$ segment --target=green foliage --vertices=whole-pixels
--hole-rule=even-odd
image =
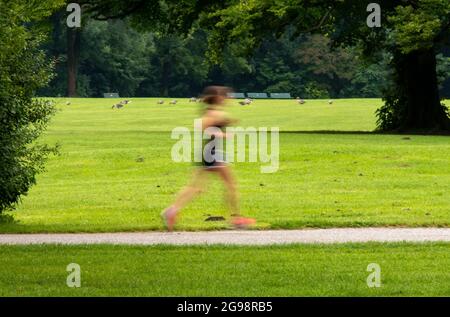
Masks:
[[[385,103],[381,107],[376,110],[377,120],[377,130],[382,131],[387,131],[394,130],[401,125],[401,120],[404,115],[405,117],[405,110],[402,106],[401,100],[394,94],[389,95],[385,95],[384,99]]]
[[[164,95],[177,96],[184,96],[191,95],[194,90],[196,95],[202,88],[208,70],[203,58],[206,45],[204,37],[199,33],[187,38],[176,35],[159,35],[154,32],[144,32],[140,33],[130,27],[130,22],[121,20],[101,21],[86,19],[86,23],[81,29],[81,45],[77,81],[77,95],[84,97],[92,96],[99,97],[108,91],[117,92],[122,96],[160,96]],[[40,94],[46,96],[58,96],[65,95],[67,78],[66,29],[60,22],[65,19],[63,15],[53,19],[54,28],[61,30],[55,33],[45,48],[48,55],[57,60],[55,77],[48,87],[40,90]]]
[[[441,96],[444,98],[450,99],[450,50],[447,49],[447,50],[446,54],[439,54],[436,56],[437,60],[437,70],[436,68],[438,79],[439,87],[441,92]]]
[[[436,69],[438,78],[438,82],[441,86],[447,79],[450,79],[450,56],[445,56],[442,54],[438,54],[436,57],[437,61],[437,65]]]
[[[304,35],[292,40],[288,31],[282,36],[278,39],[272,36],[267,37],[249,58],[245,59],[227,51],[223,52],[223,60],[220,66],[223,71],[224,82],[234,87],[238,87],[242,90],[253,90],[275,92],[286,91],[303,98],[356,97],[360,96],[369,97],[379,97],[384,83],[383,77],[387,66],[385,61],[378,63],[369,63],[358,56],[362,54],[359,47],[332,47],[329,39],[322,35]],[[243,65],[242,60],[246,61]]]
[[[12,1],[6,2],[0,1],[0,8],[0,42],[2,46],[0,53],[0,184],[0,213],[7,209],[11,209],[36,181],[35,177],[38,172],[42,170],[45,157],[55,149],[35,142],[44,130],[54,110],[53,104],[49,101],[34,99],[34,92],[47,83],[51,76],[51,65],[46,61],[45,54],[38,48],[43,38],[36,23],[61,4],[61,1],[43,1],[38,4],[34,2],[25,4],[21,1]]]
[[[208,67],[204,62],[203,55],[205,50],[204,37],[202,34],[198,33],[193,36],[187,38],[183,38],[178,35],[157,35],[153,37],[153,51],[148,56],[148,68],[145,74],[145,80],[141,83],[138,95],[143,96],[167,96],[177,97],[196,96],[202,89],[208,73]]]
[[[393,39],[397,48],[405,55],[413,51],[430,49],[435,46],[436,38],[442,36],[444,32],[448,34],[450,14],[450,2],[447,0],[421,0],[419,1],[406,1],[404,5],[398,5],[393,12],[389,15],[388,20],[392,25],[393,33]]]
[[[148,71],[148,55],[152,54],[153,46],[152,38],[148,33],[142,34],[133,30],[124,22],[119,20],[106,22],[87,19],[81,30],[81,49],[78,63],[77,94],[82,97],[94,96],[98,97],[109,91],[116,92],[123,96],[131,96],[135,94]],[[40,95],[49,96],[58,96],[65,95],[67,83],[67,31],[63,11],[53,17],[53,27],[55,31],[50,41],[46,44],[45,49],[48,56],[56,60],[56,75],[49,85],[39,91]]]
[[[85,96],[102,96],[103,93],[109,91],[117,91],[123,96],[133,96],[145,76],[146,70],[147,57],[151,50],[151,38],[149,34],[145,34],[141,35],[128,27],[124,22],[119,20],[106,23],[91,20],[82,31],[82,47],[80,57],[81,58],[79,70],[81,74],[89,75],[89,93]]]
[[[362,63],[358,63],[358,68],[351,80],[351,84],[343,89],[342,95],[346,96],[350,94],[353,97],[378,97],[382,95],[382,91],[386,89],[391,84],[387,79],[387,73],[388,73],[386,60],[383,60],[378,63],[370,64]]]

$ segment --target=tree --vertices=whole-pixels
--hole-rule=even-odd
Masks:
[[[77,28],[71,28],[66,30],[67,40],[67,97],[77,97],[77,82],[78,68],[78,64],[80,49],[81,35],[81,31]]]
[[[290,34],[289,30],[279,38],[268,35],[262,42],[247,58],[239,56],[240,46],[233,43],[223,51],[220,64],[213,67],[207,79],[208,82],[226,84],[242,91],[290,92],[294,96],[300,96],[304,98],[353,97],[380,97],[383,80],[383,76],[386,67],[385,63],[373,64],[360,59],[361,49],[357,47],[339,48],[331,48],[329,39],[322,35],[300,36],[290,41]]]
[[[36,1],[26,2],[17,0],[11,1],[0,1],[0,42],[2,46],[0,53],[0,184],[0,213],[5,210],[11,209],[36,181],[36,174],[42,170],[45,157],[54,150],[47,145],[37,144],[36,140],[45,129],[46,125],[54,111],[53,105],[49,101],[34,99],[34,91],[47,83],[51,74],[51,66],[47,61],[44,54],[39,48],[42,38],[43,26],[38,23],[60,5],[61,1]]]
[[[80,27],[68,27],[67,22],[68,13],[65,7],[53,13],[49,20],[52,26],[52,31],[51,42],[58,44],[53,46],[52,47],[51,55],[59,58],[55,60],[59,67],[62,63],[65,65],[64,74],[65,82],[65,92],[59,95],[65,95],[69,97],[74,97],[78,96],[78,87],[79,79],[78,75],[79,69],[78,70],[80,55],[82,32]],[[58,78],[62,78],[61,74],[58,73]],[[84,29],[84,19],[82,19]],[[66,4],[71,1],[65,1]]]
[[[121,20],[99,21],[90,19],[87,15],[84,20],[78,62],[76,66],[78,71],[76,85],[76,95],[83,97],[100,97],[106,91],[118,92],[122,96],[183,96],[196,95],[200,92],[207,74],[208,67],[203,63],[206,48],[205,35],[199,32],[185,39],[176,35],[165,35],[143,31],[139,32],[131,28],[127,19]],[[55,30],[52,35],[52,39],[46,44],[45,49],[48,55],[56,60],[56,75],[48,86],[39,91],[40,95],[52,96],[65,95],[67,79],[67,57],[66,28],[60,25],[61,19],[54,16],[52,20]]]
[[[201,87],[205,80],[207,75],[208,67],[203,61],[202,57],[206,48],[202,40],[202,34],[195,34],[187,38],[183,38],[175,34],[165,34],[167,35],[154,34],[154,51],[148,56],[150,65],[146,73],[146,79],[141,85],[139,93],[142,95],[148,95],[170,97],[196,96],[201,91]]]
[[[325,90],[330,92],[330,97],[337,97],[342,96],[343,89],[350,86],[352,78],[355,76],[358,65],[357,56],[352,48],[345,48],[339,47],[331,50],[330,38],[317,34],[306,37],[306,41],[301,43],[296,52],[296,57],[302,68],[306,70],[309,76],[314,82],[319,84]]]
[[[117,92],[122,96],[131,96],[135,95],[140,85],[144,79],[149,67],[148,56],[152,54],[153,50],[153,40],[151,35],[147,33],[141,34],[129,27],[126,21],[97,21],[89,19],[83,29],[83,34],[80,53],[79,70],[80,75],[85,76],[80,78],[80,82],[84,77],[86,82],[81,84],[79,93],[84,96],[93,96],[98,97],[102,96],[104,92]],[[84,87],[84,91],[80,90]]]
[[[437,131],[442,130],[450,130],[450,121],[447,108],[440,102],[436,56],[439,49],[450,41],[450,2],[443,0],[422,0],[420,1],[404,1],[404,5],[395,7],[387,19],[388,23],[392,28],[391,37],[386,37],[385,44],[393,54],[392,66],[395,71],[393,75],[394,85],[385,91],[385,105],[379,109],[379,126],[384,129],[419,130]]]
[[[152,51],[152,43],[151,35],[147,33],[142,34],[130,28],[125,21],[96,21],[84,16],[79,49],[77,61],[75,66],[77,70],[75,95],[82,97],[100,97],[106,92],[117,92],[122,96],[131,96],[135,95],[140,84],[144,80],[144,76],[148,70],[148,56]],[[39,90],[39,95],[52,96],[62,96],[67,94],[68,70],[67,33],[69,29],[62,24],[62,19],[59,15],[65,12],[59,12],[52,16],[53,31],[51,39],[45,44],[44,48],[49,58],[55,59],[55,75],[49,85]]]

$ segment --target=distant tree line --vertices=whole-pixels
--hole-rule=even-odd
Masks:
[[[330,40],[326,36],[317,34],[296,36],[293,41],[288,31],[282,37],[268,36],[250,57],[245,58],[239,53],[240,47],[238,43],[228,46],[221,63],[217,65],[210,64],[205,58],[208,33],[200,28],[185,38],[176,34],[166,34],[138,31],[132,28],[127,20],[98,21],[93,19],[87,19],[81,28],[73,30],[67,28],[65,24],[65,11],[60,11],[52,16],[50,20],[53,32],[44,49],[49,57],[55,60],[55,77],[47,87],[40,90],[39,94],[45,96],[60,96],[101,97],[104,92],[117,92],[122,96],[132,97],[165,96],[178,97],[197,96],[204,86],[210,84],[225,84],[243,92],[289,92],[294,96],[305,98],[380,97],[388,84],[386,81],[389,61],[392,57],[387,53],[382,54],[382,58],[376,62],[365,59],[359,46],[332,47]],[[450,96],[450,51],[443,51],[438,57],[438,70],[443,96]]]

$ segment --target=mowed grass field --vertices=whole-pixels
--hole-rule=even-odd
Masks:
[[[375,110],[383,103],[377,99],[342,99],[329,105],[326,100],[308,100],[306,104],[299,105],[293,100],[256,100],[251,106],[243,107],[231,100],[230,112],[240,120],[239,127],[280,127],[280,169],[274,174],[261,174],[260,168],[264,163],[238,163],[232,164],[238,181],[243,214],[257,218],[257,229],[274,228],[393,226],[450,226],[450,137],[444,136],[370,134],[376,126]],[[186,184],[193,169],[192,164],[172,162],[171,149],[176,141],[171,139],[171,129],[181,126],[193,129],[193,120],[199,116],[199,105],[180,98],[177,105],[156,105],[156,99],[135,99],[123,109],[110,109],[119,99],[70,99],[71,105],[66,105],[67,99],[56,99],[59,110],[42,140],[51,144],[61,144],[60,155],[49,158],[46,172],[39,175],[37,183],[14,212],[8,213],[0,218],[0,232],[101,232],[163,230],[159,214],[174,198],[177,192]],[[227,222],[205,222],[209,215],[228,217],[219,180],[212,179],[205,194],[186,207],[177,227],[178,230],[207,230],[227,228]]]
[[[450,244],[370,244],[298,245],[253,247],[235,247],[213,246],[202,247],[136,246],[113,246],[109,245],[89,246],[0,246],[0,296],[256,296],[450,296],[450,290]],[[66,268],[69,263],[80,264],[81,288],[71,288],[66,285],[68,274]],[[366,280],[372,272],[366,269],[371,262],[380,265],[381,288],[369,288]]]

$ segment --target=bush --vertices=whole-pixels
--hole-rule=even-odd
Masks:
[[[9,2],[0,2],[0,42],[2,46],[0,53],[0,213],[5,210],[12,209],[20,199],[21,195],[25,195],[29,189],[36,181],[36,174],[41,171],[46,157],[57,149],[35,142],[45,129],[48,122],[56,110],[50,101],[34,99],[34,91],[48,83],[51,76],[51,64],[46,61],[44,53],[38,48],[43,39],[38,27],[31,29],[33,18],[23,12],[37,12],[41,15],[44,11],[51,12],[52,5],[44,1],[40,5],[42,10],[27,10],[24,4],[19,1],[11,1]],[[17,14],[16,10],[22,14]]]

